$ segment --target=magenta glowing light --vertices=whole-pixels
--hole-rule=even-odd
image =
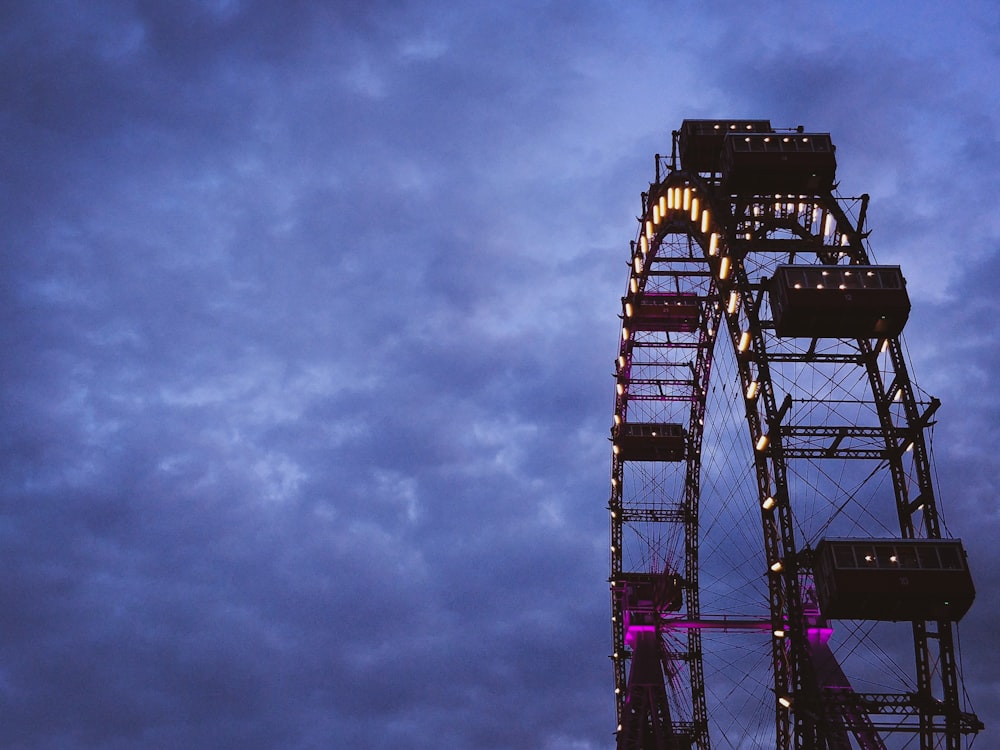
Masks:
[[[829,640],[833,632],[833,627],[809,627],[806,632],[808,641],[812,644],[826,644]]]
[[[624,640],[626,644],[631,647],[634,647],[639,638],[641,633],[655,634],[656,629],[654,625],[630,625],[626,627]]]

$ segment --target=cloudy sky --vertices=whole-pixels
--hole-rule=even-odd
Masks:
[[[943,402],[933,444],[948,528],[966,540],[980,597],[960,628],[967,688],[979,717],[1000,733],[1000,657],[990,638],[1000,607],[996,446],[1000,440],[1000,328],[995,321],[1000,247],[1000,13],[995,2],[734,3],[320,0],[10,0],[0,3],[0,560],[0,747],[31,750],[101,748],[593,749],[612,747],[614,723],[607,586],[608,442],[620,306],[641,192],[682,118],[756,117],[833,133],[843,192],[871,194],[872,251],[879,261],[903,265],[915,308],[905,335],[917,382]]]

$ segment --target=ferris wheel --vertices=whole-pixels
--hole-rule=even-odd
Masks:
[[[638,235],[631,245],[616,376],[610,503],[613,660],[618,748],[824,750],[968,747],[981,727],[962,685],[955,626],[972,602],[975,592],[962,543],[948,534],[938,510],[931,461],[932,421],[939,402],[919,389],[909,375],[901,334],[911,308],[900,267],[874,264],[869,257],[865,227],[868,198],[835,196],[835,149],[829,134],[775,129],[767,120],[686,120],[674,134],[671,156],[657,156],[655,180],[643,195]]]

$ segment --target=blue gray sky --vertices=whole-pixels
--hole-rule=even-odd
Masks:
[[[754,117],[833,133],[844,194],[870,193],[871,246],[877,260],[904,266],[914,309],[905,334],[916,381],[943,402],[933,440],[948,529],[966,541],[980,597],[960,629],[967,686],[990,743],[1000,719],[995,636],[1000,559],[996,480],[1000,434],[1000,327],[995,320],[1000,248],[1000,14],[994,2],[703,3],[310,1],[12,0],[0,4],[0,337],[0,747],[30,750],[181,748],[588,750],[614,746],[606,506],[618,315],[640,194],[683,118]]]

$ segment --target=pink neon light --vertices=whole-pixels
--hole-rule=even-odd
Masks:
[[[624,638],[626,645],[633,646],[638,638],[640,633],[655,633],[655,626],[645,625],[631,625],[627,627]]]
[[[824,644],[828,642],[833,632],[833,627],[812,627],[807,629],[807,639],[812,643]]]

